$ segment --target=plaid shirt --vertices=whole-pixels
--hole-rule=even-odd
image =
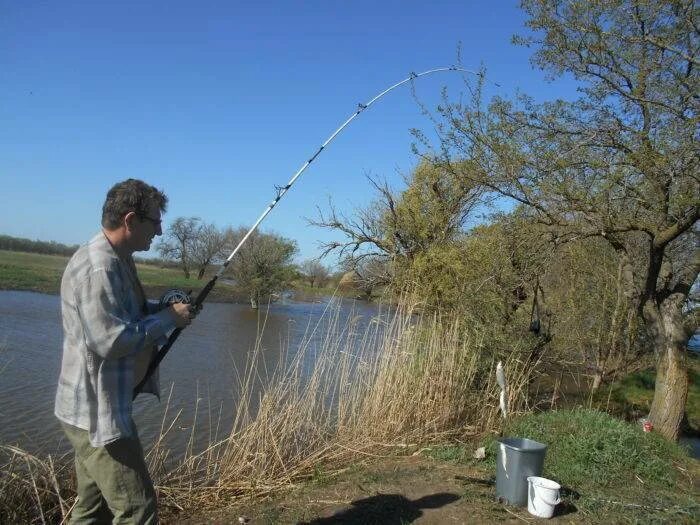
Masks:
[[[156,311],[156,306],[145,301],[132,259],[125,261],[118,256],[104,234],[100,232],[72,256],[64,272],[61,284],[61,307],[64,336],[62,365],[55,402],[55,415],[63,422],[88,431],[91,444],[96,447],[105,445],[120,438],[132,435],[131,417],[133,389],[144,372],[156,343],[175,327],[174,320],[167,310]],[[144,386],[143,391],[159,395],[157,373]]]

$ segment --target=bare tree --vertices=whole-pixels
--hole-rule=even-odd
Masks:
[[[314,286],[321,287],[326,283],[329,277],[329,270],[317,259],[309,259],[302,262],[299,267],[300,272],[303,274],[306,280],[313,289]]]
[[[193,240],[191,252],[192,263],[198,268],[197,278],[202,279],[209,265],[221,259],[224,255],[227,239],[225,232],[221,231],[212,224],[201,224]]]
[[[340,261],[340,266],[344,271],[346,276],[352,276],[346,284],[351,287],[360,292],[362,297],[368,299],[372,297],[376,290],[387,286],[391,284],[393,276],[392,275],[390,262],[383,257],[373,256],[359,258],[347,257]]]
[[[197,217],[178,217],[170,226],[167,230],[163,239],[157,244],[156,248],[162,258],[178,261],[185,276],[189,280],[192,263],[192,246],[195,241],[200,225],[201,219]]]
[[[175,220],[166,232],[164,240],[158,243],[157,249],[162,258],[178,261],[187,279],[193,269],[197,271],[197,279],[202,279],[209,265],[221,258],[226,241],[226,235],[212,224],[205,224],[199,217],[180,217]]]

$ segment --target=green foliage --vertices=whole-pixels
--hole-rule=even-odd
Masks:
[[[227,274],[235,278],[237,290],[246,295],[255,307],[259,302],[269,300],[272,294],[282,291],[295,279],[297,272],[292,260],[297,251],[296,243],[292,240],[273,234],[254,232],[248,239],[231,262]],[[245,234],[246,228],[242,228],[231,234],[230,244],[237,244],[238,240]]]
[[[640,328],[634,308],[634,302],[627,292],[629,284],[620,270],[621,258],[605,240],[597,238],[586,238],[570,242],[558,248],[551,258],[542,276],[541,283],[545,292],[547,310],[552,313],[551,322],[551,331],[555,336],[551,345],[552,351],[573,361],[581,363],[600,375],[601,380],[608,378],[611,370],[623,372],[648,349],[640,335]]]
[[[324,470],[322,466],[318,465],[314,465],[313,472],[310,481],[312,485],[319,486],[324,486],[329,484],[332,480],[332,476]]]
[[[395,253],[401,254],[410,260],[416,255],[455,239],[459,234],[464,221],[477,203],[481,190],[478,186],[471,185],[465,178],[457,177],[449,170],[435,163],[422,161],[412,173],[406,189],[401,193],[395,203],[390,203],[383,215],[384,229],[387,244],[393,244]]]
[[[687,455],[679,446],[665,439],[656,433],[644,433],[639,425],[624,422],[600,411],[579,409],[532,414],[517,419],[507,426],[507,435],[530,438],[548,444],[544,475],[578,490],[618,487],[639,483],[637,477],[655,486],[670,487],[679,479],[679,472],[674,466],[688,461]]]
[[[437,460],[461,464],[469,464],[474,462],[474,461],[467,447],[460,445],[454,445],[445,444],[441,445],[436,445],[431,447],[423,453],[427,456]]]
[[[636,330],[631,318],[622,331],[624,311],[640,312],[659,356],[659,371],[669,379],[660,383],[649,415],[663,434],[673,439],[678,433],[687,386],[682,355],[686,338],[682,307],[700,269],[693,239],[700,215],[700,185],[697,134],[700,82],[698,56],[697,5],[691,0],[655,1],[605,0],[590,2],[551,0],[522,0],[529,33],[515,42],[534,46],[533,63],[552,76],[572,75],[578,83],[579,97],[574,100],[555,100],[541,103],[525,95],[485,100],[483,75],[470,88],[471,100],[446,101],[438,108],[440,147],[425,146],[431,152],[438,150],[442,153],[441,163],[471,182],[524,206],[558,244],[592,238],[607,244],[619,256],[621,280],[612,308],[608,297],[598,296],[608,313],[595,320],[602,345],[594,341],[599,348],[614,347]],[[599,293],[606,282],[599,279],[593,291]],[[605,362],[606,354],[597,350],[597,361]]]

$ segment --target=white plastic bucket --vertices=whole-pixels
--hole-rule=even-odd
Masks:
[[[558,483],[542,477],[532,476],[527,477],[528,487],[528,511],[535,516],[545,518],[552,518],[556,505],[560,503],[560,491],[561,487]]]

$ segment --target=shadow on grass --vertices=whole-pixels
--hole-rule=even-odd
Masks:
[[[581,496],[579,492],[569,487],[562,486],[560,493],[561,501],[555,508],[554,515],[556,517],[571,514],[578,512],[578,508],[573,502],[579,499]]]
[[[448,493],[438,493],[411,500],[399,494],[381,494],[351,502],[351,507],[326,518],[319,518],[306,522],[300,522],[300,525],[362,524],[375,524],[398,525],[412,522],[423,515],[422,509],[429,509],[438,508],[449,504],[459,499],[456,494]]]

